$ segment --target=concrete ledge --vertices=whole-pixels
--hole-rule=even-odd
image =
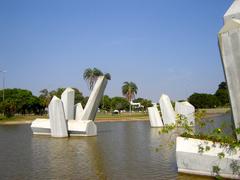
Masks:
[[[176,156],[177,160],[178,172],[193,174],[209,176],[214,176],[214,173],[212,171],[213,166],[217,166],[220,168],[219,175],[226,178],[239,179],[240,177],[240,176],[236,175],[233,175],[233,172],[230,166],[230,164],[234,161],[238,163],[239,166],[240,164],[240,151],[239,149],[235,151],[228,151],[228,149],[220,146],[220,143],[217,143],[213,144],[213,142],[209,141],[189,138],[177,137],[176,144]],[[207,146],[211,147],[209,151],[205,151],[202,153],[199,152],[199,146],[203,147],[204,148]],[[220,159],[218,155],[218,154],[223,152],[225,154],[224,158]]]
[[[97,128],[94,122],[90,120],[68,120],[67,123],[68,130],[68,134],[71,136],[96,136],[97,134]],[[48,119],[36,119],[36,120],[32,122],[31,127],[33,134],[44,135],[51,135],[50,120]]]

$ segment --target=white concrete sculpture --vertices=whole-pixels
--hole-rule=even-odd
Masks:
[[[74,105],[75,91],[71,88],[66,88],[64,92],[62,93],[61,98],[61,99],[63,103],[65,115],[66,120],[73,119],[74,119]]]
[[[228,23],[226,22],[232,19],[240,19],[240,13],[239,9],[240,5],[240,1],[239,0],[235,0],[231,6],[224,15],[224,23]]]
[[[232,5],[225,14],[224,17],[224,25],[222,29],[220,30],[219,35],[219,46],[221,54],[223,66],[224,68],[226,81],[227,81],[230,98],[235,128],[240,128],[240,72],[240,0],[235,0]],[[237,137],[239,141],[240,139],[240,135],[238,133]]]
[[[172,106],[170,99],[167,95],[163,94],[160,98],[159,102],[162,116],[163,121],[164,125],[166,125],[175,124],[176,120],[176,114]]]
[[[48,107],[49,111],[50,125],[51,131],[51,135],[54,137],[67,137],[68,135],[66,119],[65,118],[63,104],[61,100],[55,96],[54,96],[51,101]]]
[[[81,103],[77,103],[74,107],[75,111],[75,120],[81,120],[81,118],[83,114],[83,108]]]
[[[95,120],[96,114],[98,110],[99,105],[101,101],[102,97],[108,81],[105,77],[106,76],[99,76],[94,87],[92,92],[84,109],[83,114],[81,118],[83,120]]]
[[[162,118],[161,120],[160,114],[157,108],[158,107],[150,107],[149,106],[148,111],[150,122],[151,127],[163,127]]]
[[[219,143],[214,143],[211,141],[181,137],[177,137],[176,150],[176,156],[177,160],[178,172],[182,172],[186,173],[202,175],[214,176],[213,170],[213,166],[219,167],[219,175],[224,178],[240,179],[240,175],[238,173],[234,173],[234,169],[238,168],[240,161],[240,151],[238,147],[232,149],[232,148],[226,146]],[[224,15],[224,24],[223,28],[219,31],[219,46],[221,54],[222,60],[223,65],[225,73],[225,77],[227,81],[230,98],[232,109],[235,128],[240,128],[240,60],[240,0],[235,0],[232,5]],[[202,153],[199,152],[200,146],[202,149],[206,149],[206,146],[210,147],[210,150],[206,151],[206,150]],[[224,154],[224,156],[220,158],[219,156],[220,152]],[[237,135],[237,139],[240,140],[240,135]]]
[[[51,132],[50,123],[49,119],[37,119],[33,121],[31,125],[31,127],[33,134],[46,135],[51,135]]]
[[[97,127],[93,121],[91,120],[69,120],[68,123],[68,129],[70,136],[96,136],[97,134]]]
[[[83,111],[81,103],[77,103],[74,107],[74,90],[68,87],[63,93],[61,97],[62,100],[54,96],[49,106],[49,115],[50,119],[37,119],[31,123],[31,127],[34,134],[51,135],[50,134],[54,137],[67,137],[68,135],[73,136],[97,136],[97,128],[93,120],[94,120],[107,83],[107,79],[103,76],[99,76],[97,81],[91,94],[86,106]],[[75,106],[75,117],[74,114],[74,108]]]
[[[36,119],[36,120],[32,122],[31,127],[34,135],[35,134],[50,135],[54,137],[68,137],[68,133],[67,124],[65,117],[64,111],[63,104],[61,100],[55,96],[54,96],[51,101],[49,105],[49,118],[51,119]]]
[[[187,118],[189,125],[194,125],[195,119],[194,115],[195,116],[194,112],[195,114],[195,107],[193,105],[186,101],[183,102],[175,102],[175,111],[177,114],[185,116]]]

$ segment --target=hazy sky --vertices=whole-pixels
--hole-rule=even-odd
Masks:
[[[6,77],[7,87],[12,88],[14,87],[28,89],[38,96],[39,90],[46,88],[50,90],[60,87],[77,87],[85,96],[89,94],[86,83],[81,76],[87,67],[96,67],[111,74],[112,78],[107,87],[105,94],[112,96],[121,96],[121,87],[124,81],[132,81],[136,83],[139,89],[137,97],[143,97],[157,101],[162,93],[166,93],[174,100],[186,98],[194,92],[214,93],[218,85],[224,78],[217,42],[217,35],[223,24],[222,16],[231,4],[233,0],[100,0],[0,0],[0,69],[7,70]]]

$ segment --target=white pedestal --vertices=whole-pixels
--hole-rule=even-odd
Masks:
[[[212,176],[214,175],[212,171],[213,166],[217,166],[221,169],[219,173],[222,177],[228,178],[239,179],[240,177],[236,175],[233,175],[232,170],[229,165],[234,161],[236,161],[240,166],[240,162],[239,155],[240,157],[240,152],[239,150],[235,152],[229,153],[222,146],[221,148],[219,143],[215,143],[216,147],[213,147],[213,142],[209,141],[202,140],[189,138],[177,137],[176,144],[176,156],[177,160],[178,172],[200,175]],[[199,153],[199,146],[205,147],[208,146],[210,147],[210,150],[202,153]],[[223,152],[225,155],[225,157],[221,159],[219,158],[218,154]]]

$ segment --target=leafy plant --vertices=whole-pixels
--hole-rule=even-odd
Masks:
[[[225,157],[225,153],[231,154],[236,152],[240,147],[240,142],[237,141],[234,137],[230,136],[224,134],[224,130],[223,130],[226,125],[227,124],[222,124],[220,128],[214,128],[212,120],[203,120],[205,116],[205,112],[203,111],[197,111],[195,117],[195,124],[199,126],[201,128],[203,128],[210,124],[213,130],[207,134],[203,134],[201,131],[197,133],[196,132],[194,133],[193,129],[189,123],[188,122],[186,117],[179,115],[177,115],[176,119],[177,119],[175,124],[165,125],[159,132],[159,134],[167,133],[171,133],[172,134],[181,132],[181,136],[187,138],[194,138],[204,140],[212,141],[214,143],[210,146],[207,141],[198,145],[198,153],[202,154],[203,153],[211,150],[211,148],[215,148],[217,143],[219,144],[222,149],[223,147],[223,152],[218,153],[218,157],[220,161],[222,159]],[[231,164],[231,167],[233,171],[233,174],[238,174],[240,177],[240,165],[237,164],[237,161],[233,161]],[[213,173],[217,179],[221,179],[221,176],[219,174],[221,170],[219,166],[215,165],[211,168]],[[240,133],[240,129],[236,129],[237,132]],[[168,143],[171,144],[172,146],[172,143]]]

